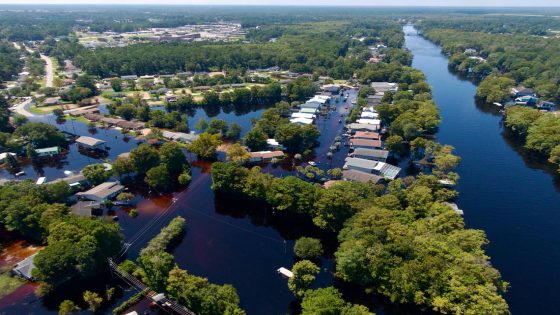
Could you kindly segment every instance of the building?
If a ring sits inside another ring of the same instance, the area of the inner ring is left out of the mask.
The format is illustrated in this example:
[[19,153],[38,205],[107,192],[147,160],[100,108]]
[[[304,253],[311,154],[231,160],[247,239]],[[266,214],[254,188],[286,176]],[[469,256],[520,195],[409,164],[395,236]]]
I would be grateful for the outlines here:
[[361,118],[364,119],[377,119],[379,116],[379,114],[375,112],[369,111],[363,111],[361,114]]
[[37,149],[35,151],[39,157],[43,157],[47,156],[51,157],[59,154],[60,153],[60,149],[58,146],[54,146],[54,147],[43,148]]
[[398,91],[398,84],[396,83],[382,82],[373,82],[369,85],[377,92],[381,92],[384,93],[388,91],[390,92],[394,92]]
[[381,121],[378,119],[360,118],[361,119],[357,119],[356,123],[360,124],[364,124],[376,126],[377,129],[380,129]]
[[511,89],[511,95],[516,98],[526,96],[536,96],[535,92],[534,90],[530,88],[526,88],[522,86],[518,86]]
[[360,158],[348,157],[344,166],[344,170],[354,170],[376,175],[381,176],[387,179],[394,180],[399,174],[401,169],[400,168],[384,162],[373,161]]
[[384,150],[375,149],[357,148],[351,154],[352,157],[359,158],[376,161],[385,162],[386,162],[389,152],[390,151]]
[[85,136],[81,136],[75,140],[78,145],[78,147],[93,150],[104,150],[106,142],[102,140],[96,138]]
[[303,104],[300,104],[299,107],[300,109],[311,108],[309,109],[314,109],[317,111],[321,108],[322,104],[319,102],[311,101],[309,101]]
[[35,267],[34,262],[35,256],[36,258],[37,253],[34,254],[17,263],[15,267],[12,270],[12,274],[19,276],[25,279],[30,281],[34,280],[34,277],[32,276],[32,272]]
[[316,108],[301,108],[299,112],[301,113],[310,114],[316,115],[318,113],[318,109]]
[[43,105],[46,106],[50,106],[57,105],[59,101],[59,97],[48,97],[50,98],[46,98],[43,102]]
[[70,207],[70,212],[75,215],[85,217],[92,217],[95,211],[99,211],[101,207],[101,203],[94,201],[87,201],[83,200],[85,201],[79,201],[75,204]]
[[267,139],[267,146],[272,150],[285,150],[286,148],[275,139]]
[[316,115],[314,114],[309,113],[295,112],[296,113],[292,113],[291,118],[302,118],[311,119],[315,119]]
[[4,153],[0,153],[0,163],[4,163],[5,162],[8,155],[10,155],[14,157],[18,156],[14,153],[10,152],[2,152]]
[[308,125],[313,124],[314,120],[313,119],[301,118],[292,118],[291,120],[290,118],[290,123],[292,123],[302,125]]
[[357,131],[352,137],[353,139],[357,139],[376,140],[380,140],[380,134],[376,132],[364,131]]
[[260,151],[256,152],[251,152],[250,154],[251,156],[249,161],[252,162],[270,161],[274,158],[280,159],[284,157],[284,153],[281,151]]
[[199,136],[194,134],[190,134],[178,132],[164,131],[162,133],[162,137],[163,137],[168,140],[171,140],[189,144],[196,140]]
[[349,170],[343,170],[343,174],[342,177],[344,180],[355,181],[365,183],[370,183],[375,184],[379,183],[382,179],[382,177],[373,174],[351,169]]
[[88,181],[82,173],[78,173],[80,174],[75,174],[62,178],[57,179],[52,181],[51,183],[54,183],[62,181],[66,182],[70,187],[83,186],[87,185]]
[[112,199],[113,198],[125,189],[125,187],[121,185],[117,182],[106,182],[94,187],[87,191],[77,193],[76,196],[81,200],[87,200],[101,202]]
[[124,75],[126,76],[121,76],[121,79],[124,80],[137,80],[138,78],[138,76],[136,75]]
[[340,89],[341,91],[341,86],[339,85],[331,84],[327,84],[322,87],[325,92],[335,93],[339,93]]
[[354,149],[362,148],[369,149],[373,149],[382,148],[382,144],[381,140],[360,139],[350,139],[350,147]]
[[353,132],[364,131],[375,132],[379,130],[379,126],[369,124],[351,123],[348,127],[352,133]]
[[141,122],[133,121],[122,120],[116,123],[117,128],[118,127],[129,130],[140,130],[144,128],[145,127],[145,123]]

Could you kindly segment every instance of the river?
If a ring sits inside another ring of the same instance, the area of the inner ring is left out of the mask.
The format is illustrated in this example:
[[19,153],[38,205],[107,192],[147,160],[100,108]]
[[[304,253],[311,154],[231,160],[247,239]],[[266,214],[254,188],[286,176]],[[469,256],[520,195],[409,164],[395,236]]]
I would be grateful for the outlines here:
[[516,143],[504,134],[501,117],[495,110],[475,104],[476,85],[461,79],[447,70],[448,61],[439,47],[418,35],[412,26],[405,26],[406,46],[414,56],[412,66],[423,71],[432,87],[434,99],[440,110],[442,121],[438,135],[438,141],[454,146],[458,155],[463,159],[457,172],[462,176],[458,188],[460,195],[457,203],[465,212],[466,227],[485,230],[490,241],[487,252],[491,257],[492,264],[501,271],[503,278],[512,285],[506,297],[513,314],[559,314],[558,295],[560,291],[560,247],[557,243],[560,239],[560,196],[557,177],[544,165],[537,163],[525,154]]

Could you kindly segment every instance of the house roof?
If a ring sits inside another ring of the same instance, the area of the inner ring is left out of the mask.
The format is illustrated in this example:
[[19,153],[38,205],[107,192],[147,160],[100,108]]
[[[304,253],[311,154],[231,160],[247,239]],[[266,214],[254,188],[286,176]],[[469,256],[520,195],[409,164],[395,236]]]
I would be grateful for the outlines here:
[[369,124],[351,123],[348,127],[352,130],[361,130],[376,131],[378,130],[378,126]]
[[379,182],[382,178],[379,176],[372,174],[367,173],[360,171],[354,170],[350,169],[352,170],[343,170],[343,178],[347,180],[355,181],[365,183],[370,182],[375,184]]
[[346,165],[348,167],[356,167],[364,169],[369,169],[373,171],[375,169],[379,162],[360,158],[358,158],[349,157],[345,159]]
[[389,151],[385,150],[372,149],[360,148],[356,148],[352,154],[354,156],[365,156],[375,158],[381,158],[385,159],[388,157]]
[[321,107],[321,103],[313,101],[309,101],[303,104],[300,104],[299,107],[303,109],[304,108],[310,108],[317,109]]
[[60,149],[59,148],[58,146],[52,146],[54,147],[42,148],[34,150],[39,154],[44,153],[49,153],[56,152],[58,153]]
[[91,137],[85,136],[81,136],[75,140],[77,141],[75,142],[89,146],[96,146],[105,143],[105,141]]
[[382,142],[380,140],[360,139],[351,139],[350,142],[351,146],[364,146],[368,147],[377,148],[382,146]]
[[315,114],[309,113],[295,112],[297,113],[292,113],[291,117],[294,118],[304,118],[311,119],[315,118]]
[[366,124],[378,126],[382,123],[381,122],[379,119],[371,119],[365,118],[361,118],[356,121],[359,124]]
[[74,184],[75,184],[86,181],[86,180],[85,176],[81,173],[72,175],[66,177],[53,180],[52,183],[63,181],[67,183],[72,186]]
[[17,263],[13,271],[14,272],[19,275],[22,276],[27,279],[31,279],[33,278],[32,274],[32,270],[35,268],[34,264],[34,260],[37,254],[37,253],[34,254]]
[[387,163],[382,162],[378,162],[378,164],[375,168],[375,170],[382,174],[385,178],[391,179],[395,179],[397,177],[401,170],[401,168],[392,165]]
[[91,201],[78,201],[78,202],[70,207],[70,209],[71,213],[75,214],[75,215],[87,217],[91,217],[94,209],[96,209],[100,207],[100,203],[99,202]]
[[257,152],[251,152],[251,158],[259,158],[265,159],[280,158],[284,156],[284,153],[281,151],[259,151]]
[[357,131],[353,136],[353,138],[356,138],[376,140],[380,139],[380,137],[379,133],[375,132],[367,131]]
[[76,195],[80,196],[87,195],[93,195],[101,199],[104,199],[117,192],[124,189],[124,186],[121,185],[117,182],[105,182],[95,187],[94,187],[87,191],[77,193]]
[[313,119],[303,118],[293,118],[289,120],[291,121],[289,122],[294,123],[304,124],[308,125],[313,123]]

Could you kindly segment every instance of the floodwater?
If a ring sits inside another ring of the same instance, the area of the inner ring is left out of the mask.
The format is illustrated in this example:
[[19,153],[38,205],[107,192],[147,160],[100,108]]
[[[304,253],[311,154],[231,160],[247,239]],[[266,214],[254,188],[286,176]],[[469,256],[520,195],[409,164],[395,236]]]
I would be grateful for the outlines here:
[[453,145],[462,161],[458,171],[461,177],[458,189],[460,194],[458,204],[465,212],[464,218],[468,227],[485,230],[490,242],[486,252],[492,257],[492,263],[502,274],[503,278],[512,285],[506,297],[513,314],[559,314],[560,272],[558,268],[560,261],[560,228],[560,199],[558,174],[541,160],[536,159],[523,150],[503,129],[501,116],[493,105],[477,105],[475,101],[476,86],[472,83],[461,79],[448,71],[448,61],[439,47],[418,35],[412,26],[405,26],[406,46],[414,55],[413,66],[426,74],[428,82],[433,87],[433,94],[443,120],[438,133],[438,140],[442,143]]
[[[193,161],[192,182],[185,190],[168,195],[157,196],[141,190],[135,199],[139,217],[130,218],[126,211],[116,210],[127,243],[131,244],[126,256],[133,259],[137,257],[139,250],[178,214],[186,219],[186,234],[172,251],[179,266],[196,275],[206,277],[212,282],[220,284],[229,283],[236,288],[241,300],[241,306],[250,314],[284,314],[292,312],[297,306],[284,278],[275,273],[279,267],[291,267],[295,261],[293,250],[294,241],[301,236],[314,236],[323,239],[327,253],[320,263],[322,271],[317,280],[317,286],[327,286],[333,284],[334,261],[332,255],[336,247],[336,236],[322,231],[315,227],[309,218],[286,213],[276,213],[264,206],[233,200],[215,194],[211,188],[210,163]],[[343,123],[338,122],[347,114],[349,105],[356,96],[356,91],[350,91],[349,101],[337,103],[336,110],[317,120],[317,126],[321,132],[320,141],[321,145],[315,149],[312,159],[323,169],[342,166],[347,151],[344,147],[335,153],[332,160],[326,156],[335,138],[341,134]],[[29,289],[24,292],[15,292],[0,310],[0,314],[21,313],[47,314],[55,313],[60,297],[39,300]],[[191,113],[188,124],[192,126],[201,118],[209,119],[213,117],[240,124],[245,134],[251,127],[251,119],[260,117],[264,108],[235,109],[223,108],[214,109],[200,108]],[[50,180],[63,176],[63,169],[78,171],[87,164],[102,162],[88,157],[83,157],[71,144],[69,155],[62,167],[45,166],[42,171]],[[111,149],[107,158],[113,159],[120,153],[129,151],[137,145],[133,138],[126,143],[119,131],[111,129],[98,129],[94,136],[106,141]],[[294,175],[291,160],[278,166],[262,165],[263,170],[281,176]],[[84,123],[68,121],[57,126],[61,129],[80,135],[90,134]],[[26,176],[35,179],[39,173],[30,166],[26,166]],[[127,291],[119,297],[117,304],[133,294]],[[47,122],[55,124],[51,116],[41,118]],[[7,173],[0,173],[3,178]]]

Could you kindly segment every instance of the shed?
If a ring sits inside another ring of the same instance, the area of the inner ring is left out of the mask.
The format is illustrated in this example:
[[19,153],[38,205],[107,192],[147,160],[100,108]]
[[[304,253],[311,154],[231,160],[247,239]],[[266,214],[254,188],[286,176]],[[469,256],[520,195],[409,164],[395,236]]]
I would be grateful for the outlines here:
[[60,149],[58,146],[54,146],[54,147],[43,148],[37,149],[35,151],[39,157],[52,156],[56,155],[60,153]]
[[351,154],[352,157],[361,158],[376,161],[385,162],[388,156],[389,152],[389,151],[385,150],[371,149],[361,148],[357,148]]
[[80,136],[80,137],[76,139],[76,143],[77,143],[79,147],[96,150],[103,150],[106,142],[102,140],[96,138],[85,136]]
[[17,263],[15,267],[12,269],[12,273],[15,275],[19,276],[27,280],[33,280],[32,271],[35,267],[34,262],[35,256],[36,258],[37,253],[34,254]]
[[283,267],[279,267],[281,268],[277,269],[277,273],[278,273],[287,278],[292,278],[294,276],[293,272],[292,272],[288,269]]
[[355,181],[365,183],[369,183],[376,184],[382,180],[383,179],[379,176],[373,174],[360,171],[351,169],[349,170],[343,170],[343,179],[351,181]]
[[123,191],[125,187],[121,185],[117,182],[106,182],[94,187],[89,190],[84,192],[80,192],[75,195],[82,200],[88,200],[101,202],[112,199],[118,194]]

